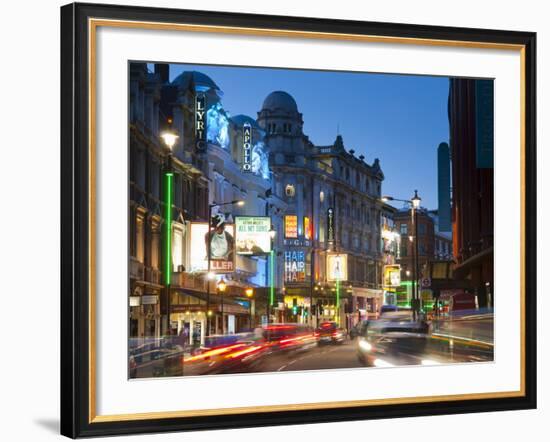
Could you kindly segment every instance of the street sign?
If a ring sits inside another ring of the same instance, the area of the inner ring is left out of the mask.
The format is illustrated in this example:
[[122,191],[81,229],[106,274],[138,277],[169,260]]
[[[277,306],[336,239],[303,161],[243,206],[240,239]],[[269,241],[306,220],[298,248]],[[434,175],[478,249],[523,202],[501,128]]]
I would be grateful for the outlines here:
[[431,279],[429,278],[422,278],[421,281],[421,287],[423,288],[427,288],[431,287]]

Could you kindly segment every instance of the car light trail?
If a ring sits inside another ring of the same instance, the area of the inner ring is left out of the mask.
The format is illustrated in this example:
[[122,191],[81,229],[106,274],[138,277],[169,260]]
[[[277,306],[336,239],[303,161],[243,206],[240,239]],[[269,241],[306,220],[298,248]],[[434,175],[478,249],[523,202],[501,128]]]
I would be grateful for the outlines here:
[[375,367],[393,367],[394,365],[384,360],[380,359],[375,359],[373,363]]

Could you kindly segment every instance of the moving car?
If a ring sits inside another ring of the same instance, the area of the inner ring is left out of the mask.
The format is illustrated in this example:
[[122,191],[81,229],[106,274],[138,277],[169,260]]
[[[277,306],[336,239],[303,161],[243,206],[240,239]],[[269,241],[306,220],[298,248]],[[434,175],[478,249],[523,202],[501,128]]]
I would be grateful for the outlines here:
[[354,340],[356,338],[363,335],[364,332],[367,326],[369,321],[367,320],[362,320],[356,324],[351,328],[349,332],[350,336],[350,339]]
[[316,344],[316,337],[313,328],[305,324],[291,323],[277,323],[265,325],[262,329],[262,335],[265,342],[272,352],[277,351],[287,351],[306,350],[312,347]]
[[343,343],[345,339],[346,333],[344,329],[340,328],[336,322],[322,322],[316,331],[316,335],[318,344]]
[[368,322],[357,342],[357,355],[359,360],[367,366],[406,365],[419,364],[430,336],[430,325],[421,318],[415,318],[411,310],[386,311],[378,320]]

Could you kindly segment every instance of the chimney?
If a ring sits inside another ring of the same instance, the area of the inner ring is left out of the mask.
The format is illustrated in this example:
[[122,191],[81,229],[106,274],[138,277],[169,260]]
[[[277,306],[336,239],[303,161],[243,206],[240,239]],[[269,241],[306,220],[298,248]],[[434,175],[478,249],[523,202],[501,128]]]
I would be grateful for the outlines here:
[[163,63],[156,63],[154,69],[155,74],[159,75],[162,84],[165,84],[169,82],[169,64]]

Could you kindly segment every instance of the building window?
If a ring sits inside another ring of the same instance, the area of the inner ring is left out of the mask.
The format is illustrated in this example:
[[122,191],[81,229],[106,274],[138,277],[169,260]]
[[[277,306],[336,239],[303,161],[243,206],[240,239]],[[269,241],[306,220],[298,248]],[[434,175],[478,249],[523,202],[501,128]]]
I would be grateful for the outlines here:
[[419,235],[426,235],[426,224],[422,223],[419,223],[418,227],[419,233]]
[[402,224],[404,223],[400,224],[400,231],[401,235],[406,235],[408,232],[408,228],[407,224]]
[[184,237],[183,228],[178,226],[174,226],[173,231],[172,259],[173,263],[173,272],[179,272],[181,267],[183,269],[184,261],[183,262],[184,255]]
[[157,225],[152,228],[151,247],[151,267],[155,269],[159,269],[160,265],[159,255],[160,249],[160,231]]
[[144,219],[142,216],[138,215],[136,219],[136,259],[143,264],[144,260]]
[[285,192],[286,196],[291,198],[295,196],[295,186],[291,184],[287,184],[285,188]]
[[406,257],[408,254],[408,249],[406,244],[402,244],[401,247],[401,257]]

